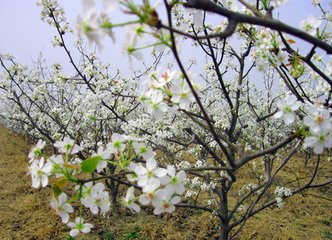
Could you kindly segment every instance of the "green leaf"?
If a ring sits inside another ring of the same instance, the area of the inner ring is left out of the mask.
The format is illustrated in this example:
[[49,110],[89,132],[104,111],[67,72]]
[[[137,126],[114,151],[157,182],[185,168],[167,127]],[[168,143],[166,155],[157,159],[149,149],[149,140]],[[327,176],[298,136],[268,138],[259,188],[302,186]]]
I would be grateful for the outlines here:
[[262,4],[264,9],[267,10],[268,9],[270,4],[270,0],[262,0]]
[[98,164],[98,162],[103,158],[100,156],[95,156],[90,158],[89,158],[83,161],[81,165],[82,172],[83,171],[89,173],[90,173],[94,172]]

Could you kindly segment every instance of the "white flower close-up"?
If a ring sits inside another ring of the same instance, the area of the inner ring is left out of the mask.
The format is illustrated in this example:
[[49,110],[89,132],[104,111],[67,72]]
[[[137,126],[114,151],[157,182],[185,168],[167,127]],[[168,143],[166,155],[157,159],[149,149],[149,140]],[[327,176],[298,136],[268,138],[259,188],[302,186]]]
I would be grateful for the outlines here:
[[274,115],[275,118],[283,118],[283,119],[287,125],[288,125],[294,122],[296,117],[296,113],[295,112],[301,105],[302,104],[298,101],[297,100],[295,96],[291,95],[285,100],[281,101],[278,103],[278,107],[279,111],[276,113]]
[[48,183],[48,178],[51,174],[52,168],[52,163],[50,162],[45,163],[45,160],[43,156],[40,160],[35,160],[31,162],[30,168],[29,168],[32,180],[32,187],[37,188],[41,187],[39,186],[46,187]]
[[50,203],[51,207],[55,210],[56,214],[58,214],[61,218],[63,223],[67,223],[69,220],[69,213],[71,213],[74,211],[72,206],[67,202],[68,198],[68,196],[63,192],[58,196],[57,200],[53,195],[53,197]]
[[135,197],[134,190],[135,190],[134,187],[129,187],[131,188],[128,188],[126,195],[124,199],[125,206],[132,210],[132,211],[136,212],[140,212],[140,206],[136,203],[134,202],[138,199]]
[[41,150],[45,147],[46,143],[46,142],[40,139],[39,139],[35,147],[33,147],[29,153],[28,157],[29,157],[31,163],[35,158],[36,158],[40,157],[42,154]]
[[89,223],[84,223],[84,222],[83,218],[79,217],[76,217],[75,220],[75,222],[69,222],[68,225],[71,229],[69,234],[73,237],[77,236],[80,232],[85,233],[89,233],[93,227],[93,225]]
[[81,201],[84,206],[90,209],[93,214],[98,214],[99,210],[99,208],[102,215],[103,215],[110,210],[110,208],[109,193],[105,191],[105,187],[103,183],[97,183],[92,187],[90,192],[89,195],[85,195],[85,196]]

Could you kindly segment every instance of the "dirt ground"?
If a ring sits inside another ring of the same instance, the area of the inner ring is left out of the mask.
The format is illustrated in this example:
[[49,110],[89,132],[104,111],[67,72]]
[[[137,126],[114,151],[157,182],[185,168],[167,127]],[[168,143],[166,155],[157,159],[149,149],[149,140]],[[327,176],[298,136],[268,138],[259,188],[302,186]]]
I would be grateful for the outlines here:
[[[24,138],[13,133],[0,125],[0,225],[0,240],[26,240],[66,239],[69,229],[61,223],[60,219],[52,210],[49,203],[51,199],[51,190],[46,188],[38,189],[31,188],[31,179],[27,174],[28,164],[27,156],[31,146]],[[88,221],[95,225],[92,233],[77,238],[83,240],[129,240],[133,239],[150,240],[157,240],[161,239],[170,240],[206,240],[215,239],[215,230],[216,224],[209,214],[199,212],[194,210],[180,209],[171,216],[156,217],[143,212],[137,215],[133,215],[127,210],[121,208],[120,215],[110,215],[103,219],[97,220],[91,216],[87,216]],[[332,192],[331,188],[324,188],[324,192],[313,192],[312,195],[296,196],[287,201],[284,210],[269,209],[259,214],[249,221],[237,239],[262,239],[277,239],[286,240],[319,239],[332,240]],[[312,197],[318,194],[324,197]],[[329,167],[329,174],[331,174],[331,165]]]
[[30,176],[27,175],[28,166],[27,155],[31,147],[25,139],[10,132],[2,126],[0,126],[0,191],[1,195],[0,200],[0,211],[1,215],[0,220],[0,240],[51,239],[57,239],[58,231],[63,228],[59,221],[58,217],[52,212],[49,204],[50,198],[50,189],[35,189],[31,188],[31,183]]

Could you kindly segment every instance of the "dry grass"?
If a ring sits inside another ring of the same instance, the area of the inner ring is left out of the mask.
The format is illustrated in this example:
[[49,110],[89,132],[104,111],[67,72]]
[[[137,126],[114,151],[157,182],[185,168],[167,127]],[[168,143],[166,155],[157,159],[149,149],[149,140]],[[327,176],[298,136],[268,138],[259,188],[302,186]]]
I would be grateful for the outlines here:
[[260,213],[255,217],[249,220],[240,235],[240,239],[269,239],[274,240],[281,239],[309,239],[332,239],[332,216],[331,212],[332,208],[331,202],[311,196],[306,196],[304,197],[297,195],[288,200],[283,209],[269,209]]
[[[49,204],[51,197],[51,189],[43,189],[35,190],[31,188],[30,177],[26,175],[27,169],[27,155],[30,149],[29,144],[23,138],[11,133],[0,125],[0,174],[1,182],[0,189],[1,193],[0,204],[0,239],[8,240],[25,239],[37,240],[46,239],[65,239],[69,229],[61,223],[60,218],[54,214]],[[110,215],[103,219],[97,218],[88,214],[86,220],[94,224],[93,233],[80,237],[79,239],[129,240],[134,239],[150,240],[161,239],[170,240],[215,239],[218,231],[218,221],[212,215],[196,210],[180,209],[170,216],[155,217],[150,214],[151,209],[147,209],[146,213],[142,212],[137,215],[132,215],[127,209],[121,208],[119,215]],[[287,200],[284,209],[267,209],[249,220],[237,239],[332,239],[332,189],[330,187],[319,190],[312,190],[303,196],[297,195]],[[239,186],[252,177],[248,171],[244,171],[238,181]],[[301,163],[298,159],[293,164],[298,167],[298,176],[305,175],[306,171],[301,168]],[[286,171],[281,174],[280,181],[286,180],[291,177]],[[328,174],[332,174],[331,163],[325,165]],[[320,198],[313,195],[324,196]]]
[[[261,212],[247,222],[245,227],[241,233],[239,239],[269,239],[274,240],[281,239],[332,239],[332,187],[328,186],[320,189],[311,189],[295,195],[290,198],[285,200],[285,204],[282,209],[274,208],[267,209]],[[316,161],[312,160],[304,167],[304,162],[303,157],[297,156],[291,160],[290,164],[282,171],[277,178],[278,185],[282,186],[286,183],[292,182],[291,189],[296,189],[299,183],[301,185],[308,182],[311,177]],[[332,164],[323,159],[320,173],[325,173],[318,177],[319,181],[324,182],[326,176],[330,178],[332,175]],[[250,176],[246,176],[241,179],[243,181]]]
[[30,147],[23,138],[11,133],[0,125],[0,174],[1,182],[0,189],[1,193],[0,204],[0,210],[1,214],[0,221],[0,239],[6,240],[13,239],[55,239],[59,236],[65,236],[59,232],[64,230],[58,218],[54,213],[50,211],[49,202],[51,197],[51,193],[50,189],[45,189],[35,190],[30,187],[31,183],[30,178],[27,174],[27,157]]

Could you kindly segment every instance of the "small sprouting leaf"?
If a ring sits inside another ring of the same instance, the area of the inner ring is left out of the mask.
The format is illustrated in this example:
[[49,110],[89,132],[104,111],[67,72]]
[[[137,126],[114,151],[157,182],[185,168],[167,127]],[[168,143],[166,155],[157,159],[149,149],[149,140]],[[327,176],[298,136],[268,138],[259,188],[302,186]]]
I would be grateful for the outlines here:
[[53,183],[56,184],[61,188],[64,188],[68,183],[68,179],[64,177],[58,179]]
[[52,185],[53,192],[55,196],[56,197],[57,197],[62,193],[62,189],[68,184],[68,179],[66,178],[60,178],[56,180]]
[[67,168],[77,170],[81,168],[80,165],[76,165],[65,163],[62,165]]
[[81,163],[81,167],[82,171],[89,173],[90,173],[94,172],[98,164],[98,162],[103,158],[100,156],[95,156],[90,158],[89,158],[85,160]]
[[61,189],[58,185],[54,184],[53,183],[52,188],[53,192],[55,197],[57,197],[62,193]]
[[296,43],[296,41],[291,39],[289,39],[286,41],[290,44],[292,44]]

